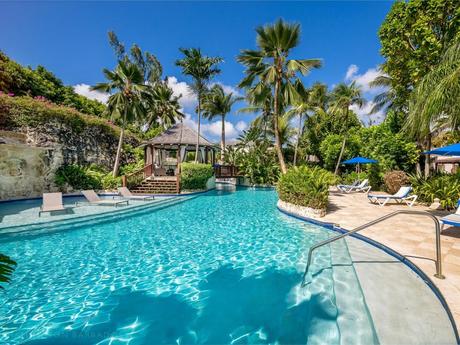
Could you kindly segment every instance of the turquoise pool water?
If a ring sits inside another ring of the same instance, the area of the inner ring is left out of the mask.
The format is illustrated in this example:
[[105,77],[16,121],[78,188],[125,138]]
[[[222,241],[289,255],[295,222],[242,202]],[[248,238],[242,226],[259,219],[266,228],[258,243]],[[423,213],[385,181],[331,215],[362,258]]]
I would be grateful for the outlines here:
[[244,344],[253,343],[310,344],[377,343],[375,332],[352,265],[333,265],[337,260],[347,261],[348,254],[345,242],[318,251],[315,256],[312,282],[304,290],[299,287],[308,249],[312,244],[332,235],[327,229],[285,216],[276,209],[277,194],[271,190],[242,189],[235,192],[215,191],[160,207],[146,207],[140,212],[125,213],[94,223],[74,223],[67,219],[53,228],[63,230],[44,233],[0,236],[0,251],[16,259],[19,263],[12,282],[0,297],[0,344]]

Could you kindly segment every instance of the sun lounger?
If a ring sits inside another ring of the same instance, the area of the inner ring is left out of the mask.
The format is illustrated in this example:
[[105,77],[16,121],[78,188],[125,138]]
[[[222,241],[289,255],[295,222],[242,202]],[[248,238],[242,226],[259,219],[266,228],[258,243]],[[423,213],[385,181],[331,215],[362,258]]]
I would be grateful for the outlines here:
[[376,195],[368,194],[368,198],[370,202],[374,203],[378,203],[380,206],[384,206],[391,200],[401,203],[404,202],[411,208],[417,199],[418,195],[414,195],[408,196],[412,191],[412,187],[408,186],[404,186],[399,189],[398,192],[392,195]]
[[102,199],[93,191],[95,190],[83,190],[82,193],[90,204],[95,205],[99,205],[114,206],[116,207],[121,204],[126,203],[127,206],[128,204],[128,200],[116,200]]
[[457,209],[455,213],[451,214],[441,218],[440,221],[442,225],[441,231],[444,227],[446,225],[451,225],[456,227],[460,227],[460,199],[457,203]]
[[154,196],[149,196],[133,195],[130,190],[126,187],[121,187],[117,189],[119,193],[123,198],[133,200],[141,200],[146,201],[155,199],[154,198]]
[[340,191],[345,193],[349,193],[353,191],[360,192],[368,192],[372,189],[367,178],[360,183],[359,184],[355,182],[351,185],[338,185],[337,187]]
[[68,209],[63,206],[62,193],[58,192],[56,193],[44,193],[43,196],[43,203],[41,207],[40,206],[39,217],[40,217],[43,212],[63,211],[67,211]]

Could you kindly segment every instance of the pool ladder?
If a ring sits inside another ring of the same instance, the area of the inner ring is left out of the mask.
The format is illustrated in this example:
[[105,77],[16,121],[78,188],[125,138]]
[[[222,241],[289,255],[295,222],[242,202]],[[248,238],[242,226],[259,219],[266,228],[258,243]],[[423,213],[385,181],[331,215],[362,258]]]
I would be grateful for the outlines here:
[[440,280],[445,278],[442,274],[441,251],[441,244],[440,237],[441,229],[439,221],[435,216],[425,211],[403,210],[398,210],[369,222],[354,229],[342,234],[328,239],[318,243],[310,248],[308,255],[307,263],[305,271],[303,277],[301,286],[303,287],[308,284],[307,277],[311,263],[313,251],[323,246],[331,243],[351,235],[367,228],[371,226],[384,221],[395,216],[403,214],[410,215],[421,215],[429,217],[434,221],[436,237],[436,274],[433,275]]

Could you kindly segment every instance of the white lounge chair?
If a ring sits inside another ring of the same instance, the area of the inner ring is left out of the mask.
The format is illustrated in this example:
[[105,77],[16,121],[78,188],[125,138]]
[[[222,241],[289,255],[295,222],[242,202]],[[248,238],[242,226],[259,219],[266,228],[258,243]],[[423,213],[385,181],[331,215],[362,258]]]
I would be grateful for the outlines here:
[[351,185],[336,185],[340,192],[349,193],[353,191],[360,192],[368,192],[372,189],[367,178],[360,183],[354,183]]
[[154,198],[154,196],[149,196],[133,195],[130,190],[126,187],[120,187],[119,189],[118,187],[118,192],[123,198],[131,200],[141,200],[146,201],[155,199]]
[[58,192],[54,193],[44,193],[43,196],[43,203],[41,207],[40,206],[39,217],[40,217],[43,212],[63,211],[67,211],[69,209],[64,207],[62,198],[62,194],[61,192]]
[[391,199],[399,203],[405,202],[411,208],[419,196],[415,195],[408,196],[412,191],[412,187],[408,186],[402,186],[398,191],[398,192],[392,195],[376,195],[368,194],[369,201],[373,203],[377,203],[381,206],[385,206]]
[[451,214],[441,218],[440,221],[442,225],[441,226],[441,231],[443,230],[445,225],[451,225],[456,227],[460,227],[460,199],[457,203],[457,209],[455,213]]
[[96,194],[94,190],[83,190],[82,193],[90,204],[95,205],[99,205],[114,206],[116,207],[121,204],[126,203],[127,206],[128,204],[128,200],[118,200],[102,199]]

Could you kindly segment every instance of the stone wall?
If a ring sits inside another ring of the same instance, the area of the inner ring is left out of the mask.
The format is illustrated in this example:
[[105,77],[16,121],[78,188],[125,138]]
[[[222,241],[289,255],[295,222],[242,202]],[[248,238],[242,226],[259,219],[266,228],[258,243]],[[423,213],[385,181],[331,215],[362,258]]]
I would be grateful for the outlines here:
[[0,144],[0,199],[8,199],[18,197],[28,197],[39,196],[44,192],[53,191],[57,191],[57,187],[54,184],[54,176],[55,172],[62,163],[63,159],[61,152],[48,149],[33,147],[21,144]]

